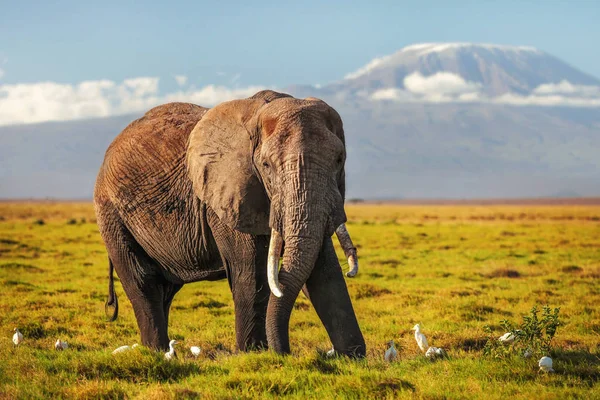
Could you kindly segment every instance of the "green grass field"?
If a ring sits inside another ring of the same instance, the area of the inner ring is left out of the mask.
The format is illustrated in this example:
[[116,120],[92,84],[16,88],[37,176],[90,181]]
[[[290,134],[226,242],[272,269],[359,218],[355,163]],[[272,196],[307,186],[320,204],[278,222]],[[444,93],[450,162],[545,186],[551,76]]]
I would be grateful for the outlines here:
[[[143,348],[113,356],[112,349],[140,341],[131,306],[118,282],[116,286],[120,301],[120,316],[115,323],[106,322],[103,308],[107,293],[107,256],[97,228],[91,203],[0,203],[0,398],[275,398],[287,396],[298,398],[444,398],[529,399],[600,398],[600,206],[446,206],[348,205],[349,229],[358,248],[361,270],[356,278],[347,280],[353,302],[369,350],[366,360],[328,359],[322,353],[332,348],[325,331],[306,298],[301,293],[292,316],[290,337],[293,355],[284,358],[269,352],[235,355],[233,305],[226,281],[196,283],[184,286],[173,302],[169,336],[182,341],[178,361],[166,362],[161,355]],[[538,373],[537,358],[526,359],[517,354],[501,358],[486,356],[483,349],[488,337],[483,327],[490,326],[495,337],[504,333],[499,323],[506,319],[518,324],[534,305],[559,307],[562,324],[552,342],[555,374]],[[419,350],[409,329],[419,322],[431,345],[446,348],[450,358],[431,362]],[[386,341],[396,341],[400,359],[391,365],[382,360]],[[10,340],[16,325],[26,337],[17,349]],[[52,348],[58,337],[69,342],[70,348],[62,353]],[[195,360],[186,351],[192,345],[202,346],[202,355]]]

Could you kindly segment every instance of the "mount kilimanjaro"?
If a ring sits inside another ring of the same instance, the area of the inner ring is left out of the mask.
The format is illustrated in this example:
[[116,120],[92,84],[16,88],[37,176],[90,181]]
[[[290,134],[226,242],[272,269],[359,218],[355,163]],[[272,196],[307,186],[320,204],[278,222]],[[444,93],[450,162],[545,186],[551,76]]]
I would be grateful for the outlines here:
[[[338,110],[344,121],[347,144],[347,197],[371,199],[409,198],[476,198],[531,197],[562,195],[600,196],[600,81],[582,72],[551,55],[531,47],[460,43],[428,43],[408,46],[393,54],[375,59],[336,82],[320,87],[297,85],[282,89],[298,97],[320,97]],[[87,120],[0,127],[0,198],[27,197],[90,198],[98,168],[108,144],[131,121],[144,112],[140,114]]]

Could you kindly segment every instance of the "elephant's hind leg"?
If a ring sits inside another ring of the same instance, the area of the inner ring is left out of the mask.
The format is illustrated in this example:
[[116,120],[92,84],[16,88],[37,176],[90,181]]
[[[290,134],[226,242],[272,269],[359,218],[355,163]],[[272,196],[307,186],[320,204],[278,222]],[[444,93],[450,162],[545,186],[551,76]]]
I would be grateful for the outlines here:
[[129,242],[129,244],[115,255],[111,255],[118,275],[125,291],[132,304],[141,335],[142,344],[147,347],[166,350],[169,342],[168,333],[168,319],[171,302],[174,296],[181,286],[167,282],[159,272],[160,268],[140,247]]
[[168,334],[168,317],[170,304],[175,294],[182,286],[167,281],[161,273],[161,268],[145,251],[137,242],[121,221],[116,213],[102,215],[101,233],[107,248],[109,256],[119,277],[124,290],[132,304],[140,332],[143,345],[156,349],[167,349],[169,341]]

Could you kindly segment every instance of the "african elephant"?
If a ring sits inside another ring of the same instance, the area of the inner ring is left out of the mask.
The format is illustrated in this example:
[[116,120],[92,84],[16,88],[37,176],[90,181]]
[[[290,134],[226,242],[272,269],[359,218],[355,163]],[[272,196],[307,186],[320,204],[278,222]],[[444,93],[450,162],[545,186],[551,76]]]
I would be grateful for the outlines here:
[[[313,98],[301,99],[267,90],[246,99],[225,102],[211,109],[185,103],[172,103],[155,107],[124,129],[108,148],[95,185],[94,202],[99,228],[109,256],[109,297],[106,306],[113,306],[112,320],[118,315],[118,304],[114,291],[113,268],[117,273],[132,304],[144,345],[165,350],[169,342],[167,329],[170,304],[184,283],[227,278],[233,296],[237,347],[242,351],[267,347],[279,353],[289,353],[289,321],[292,309],[300,290],[310,299],[337,352],[354,356],[364,356],[366,349],[331,238],[335,230],[351,266],[350,276],[357,272],[356,251],[345,228],[345,142],[342,121],[337,112],[321,100]],[[281,270],[278,264],[283,253]]]

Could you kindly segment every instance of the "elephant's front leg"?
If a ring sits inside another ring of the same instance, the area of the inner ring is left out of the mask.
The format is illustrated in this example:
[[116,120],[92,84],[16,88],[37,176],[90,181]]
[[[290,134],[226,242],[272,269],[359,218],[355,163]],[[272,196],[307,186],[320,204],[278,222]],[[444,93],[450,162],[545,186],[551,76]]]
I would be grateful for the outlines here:
[[237,347],[241,351],[247,351],[267,348],[267,341],[265,321],[270,291],[268,284],[266,271],[269,236],[255,236],[235,231],[221,224],[217,229],[213,228],[215,239],[221,253],[228,280],[233,296],[235,311],[235,323]]
[[239,350],[246,351],[267,348],[266,323],[266,314],[270,291],[268,284],[266,270],[269,236],[256,236],[249,247],[238,248],[238,255],[244,255],[227,267],[235,308],[236,341]]
[[333,245],[331,237],[326,237],[324,243],[312,273],[304,288],[305,293],[309,298],[326,329],[336,352],[356,357],[363,357],[367,353],[364,339],[357,321],[347,288]]

